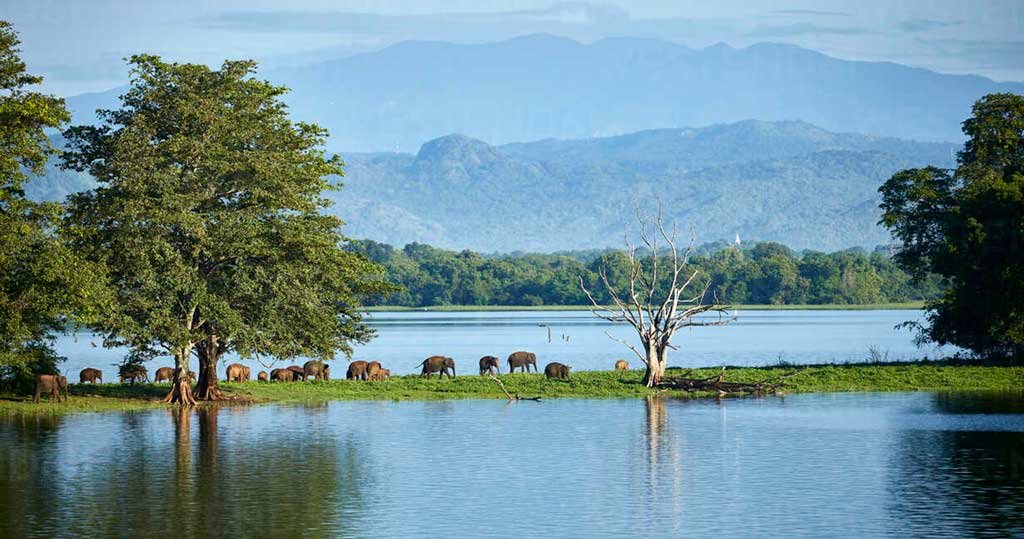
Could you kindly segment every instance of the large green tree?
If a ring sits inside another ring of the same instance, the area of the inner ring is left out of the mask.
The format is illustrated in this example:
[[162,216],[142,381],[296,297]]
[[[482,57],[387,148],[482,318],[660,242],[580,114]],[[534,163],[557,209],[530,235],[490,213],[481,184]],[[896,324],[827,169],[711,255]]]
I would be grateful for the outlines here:
[[98,305],[103,292],[96,279],[96,268],[78,259],[55,237],[54,228],[62,210],[59,205],[32,202],[26,198],[23,188],[32,175],[42,174],[48,158],[55,153],[45,130],[58,127],[69,118],[62,99],[32,91],[31,87],[40,83],[43,79],[28,74],[19,54],[17,34],[7,22],[0,21],[0,363],[7,377],[31,374],[35,370],[52,370],[55,357],[50,343],[53,332],[64,327],[70,315],[88,316],[88,305]]
[[91,172],[99,183],[98,189],[72,197],[65,233],[85,256],[107,266],[118,301],[95,326],[109,336],[108,341],[143,350],[160,350],[175,357],[175,377],[168,401],[189,403],[194,399],[188,384],[189,359],[196,354],[200,367],[196,397],[217,400],[217,361],[230,349],[245,357],[255,356],[332,358],[339,351],[349,353],[349,342],[369,340],[372,332],[361,323],[361,298],[387,290],[378,267],[361,255],[342,249],[341,221],[320,211],[328,205],[321,193],[333,187],[328,177],[343,174],[341,158],[325,156],[322,148],[327,132],[316,125],[291,121],[280,98],[287,90],[254,77],[255,64],[250,61],[227,61],[217,71],[201,65],[168,63],[155,56],[143,55],[131,57],[131,83],[118,110],[99,111],[100,126],[77,126],[66,132],[71,150],[65,154],[65,167]]
[[1024,358],[1024,184],[1024,97],[1012,94],[991,94],[975,103],[972,117],[963,122],[963,130],[968,139],[958,158],[958,167],[951,171],[931,167],[899,171],[881,187],[883,216],[881,221],[904,245],[895,260],[917,278],[935,272],[949,283],[942,298],[928,304],[928,326],[923,328],[922,337],[943,344],[952,344],[967,348],[980,355]]

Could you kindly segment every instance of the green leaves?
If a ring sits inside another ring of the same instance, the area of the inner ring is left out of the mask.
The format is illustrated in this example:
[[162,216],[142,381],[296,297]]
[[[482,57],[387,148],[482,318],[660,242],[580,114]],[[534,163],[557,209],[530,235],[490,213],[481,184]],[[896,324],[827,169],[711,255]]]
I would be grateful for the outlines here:
[[102,127],[76,127],[65,132],[71,149],[64,158],[65,167],[87,171],[101,183],[96,190],[73,197],[65,229],[77,250],[107,266],[119,301],[97,327],[133,347],[158,346],[169,352],[187,351],[208,337],[215,335],[225,350],[232,348],[244,355],[333,357],[337,351],[348,352],[350,341],[364,341],[372,335],[360,322],[359,307],[363,297],[388,288],[380,279],[380,269],[362,257],[342,250],[341,220],[321,213],[327,205],[321,194],[332,187],[326,178],[343,174],[343,161],[322,151],[326,131],[314,125],[291,122],[280,98],[287,89],[254,78],[254,61],[226,61],[218,71],[201,65],[168,63],[153,55],[132,56],[132,82],[119,110],[101,111]]
[[983,355],[1024,356],[1024,305],[1020,300],[1024,295],[1024,97],[1011,94],[991,94],[974,104],[972,117],[963,122],[963,130],[969,139],[959,157],[957,170],[949,171],[933,168],[903,170],[895,175],[880,188],[883,197],[881,222],[904,244],[896,261],[916,278],[930,272],[940,275],[951,284],[943,298],[930,304],[929,322],[923,336],[940,343],[952,343]]
[[30,91],[28,87],[41,82],[41,78],[26,74],[24,64],[18,56],[18,39],[10,24],[0,20],[0,367],[4,368],[0,376],[24,378],[39,370],[53,372],[57,359],[50,346],[52,334],[74,320],[90,321],[106,299],[98,278],[101,269],[76,257],[55,235],[55,226],[61,214],[61,207],[55,204],[31,202],[25,198],[23,188],[29,173],[41,174],[48,157],[54,153],[44,130],[58,126],[69,118],[62,99]]

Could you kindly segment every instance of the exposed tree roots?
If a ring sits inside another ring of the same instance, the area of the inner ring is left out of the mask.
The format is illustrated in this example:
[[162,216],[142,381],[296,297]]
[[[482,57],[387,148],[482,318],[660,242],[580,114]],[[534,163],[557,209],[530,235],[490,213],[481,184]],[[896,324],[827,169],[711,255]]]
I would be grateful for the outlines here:
[[170,390],[162,402],[190,406],[196,405],[196,401],[193,395],[188,379],[184,378],[176,377],[176,381],[172,382]]
[[679,377],[669,377],[663,378],[657,387],[664,389],[673,389],[691,392],[709,391],[716,392],[721,396],[729,394],[770,394],[775,393],[785,388],[784,380],[795,375],[799,371],[793,371],[780,376],[755,382],[724,382],[725,370],[724,366],[717,375],[705,378],[690,378],[686,377],[692,372],[692,368]]

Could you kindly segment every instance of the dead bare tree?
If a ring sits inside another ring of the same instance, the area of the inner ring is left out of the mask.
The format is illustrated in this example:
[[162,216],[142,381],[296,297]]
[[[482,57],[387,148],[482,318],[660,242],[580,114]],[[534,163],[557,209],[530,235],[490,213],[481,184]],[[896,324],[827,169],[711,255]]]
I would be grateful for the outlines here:
[[[614,323],[629,323],[639,335],[641,349],[608,333],[609,337],[627,346],[637,355],[646,367],[643,383],[649,388],[659,384],[664,376],[667,365],[667,351],[677,349],[671,342],[676,333],[685,327],[726,325],[736,319],[727,305],[719,304],[713,293],[711,302],[704,303],[712,282],[707,278],[698,281],[700,271],[687,265],[695,245],[692,233],[688,247],[681,255],[677,246],[675,226],[671,231],[666,229],[660,207],[651,223],[639,209],[640,239],[647,257],[638,256],[638,250],[626,234],[626,242],[629,270],[628,282],[621,291],[612,284],[604,267],[599,270],[600,281],[614,305],[601,305],[587,287],[581,275],[579,284],[593,306],[591,310],[596,316]],[[697,319],[698,314],[718,312],[718,319]]]

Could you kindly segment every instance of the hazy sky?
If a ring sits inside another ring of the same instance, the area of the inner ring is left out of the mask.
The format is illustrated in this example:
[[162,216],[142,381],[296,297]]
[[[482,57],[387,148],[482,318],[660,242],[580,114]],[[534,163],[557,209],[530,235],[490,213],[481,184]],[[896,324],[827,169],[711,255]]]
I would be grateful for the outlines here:
[[448,0],[430,1],[222,0],[0,0],[0,17],[13,23],[21,35],[23,54],[32,72],[46,76],[46,90],[64,95],[107,89],[125,83],[127,73],[121,58],[137,52],[157,53],[174,60],[218,64],[225,58],[253,58],[270,65],[320,61],[377,49],[408,38],[482,43],[524,34],[544,32],[588,42],[608,36],[639,36],[659,38],[698,48],[721,42],[740,47],[763,41],[792,43],[846,59],[891,61],[951,73],[976,73],[998,80],[1024,81],[1024,0],[716,0],[651,0],[592,3],[577,2]]

